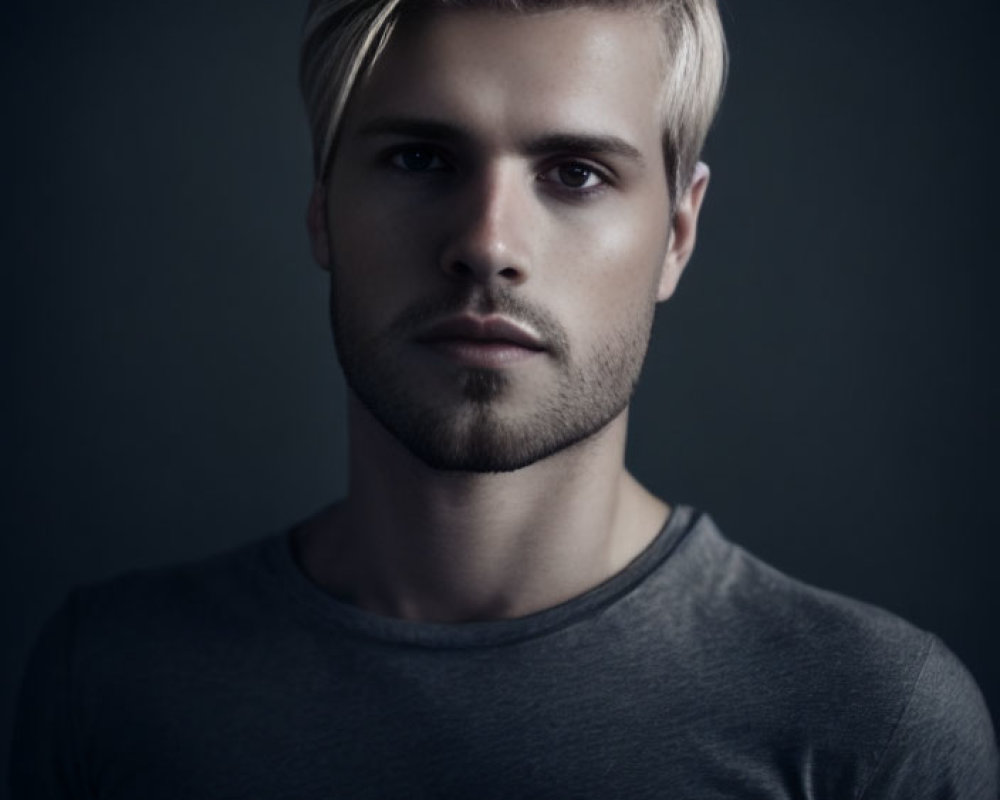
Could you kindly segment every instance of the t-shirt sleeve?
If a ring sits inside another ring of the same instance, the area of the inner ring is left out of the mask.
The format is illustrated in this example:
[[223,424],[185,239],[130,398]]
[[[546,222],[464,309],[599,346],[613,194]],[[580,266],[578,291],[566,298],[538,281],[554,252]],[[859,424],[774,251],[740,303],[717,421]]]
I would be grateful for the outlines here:
[[907,704],[869,785],[860,797],[865,800],[997,800],[999,782],[997,745],[989,714],[982,696],[972,677],[958,660],[935,636],[925,662]]
[[10,770],[11,796],[13,800],[82,800],[88,797],[81,775],[72,688],[73,641],[75,630],[75,594],[71,596],[46,624],[31,654],[21,688],[12,743]]

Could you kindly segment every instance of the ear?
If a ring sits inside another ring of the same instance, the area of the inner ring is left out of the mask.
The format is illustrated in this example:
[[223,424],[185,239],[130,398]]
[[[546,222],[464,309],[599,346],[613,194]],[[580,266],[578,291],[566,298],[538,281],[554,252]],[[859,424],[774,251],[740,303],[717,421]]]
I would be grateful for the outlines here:
[[689,187],[677,203],[673,218],[670,242],[664,263],[657,294],[658,303],[664,301],[672,296],[683,271],[693,252],[696,240],[698,218],[710,177],[710,170],[705,163],[698,161]]
[[329,271],[330,267],[330,247],[327,218],[326,188],[318,182],[314,187],[309,201],[307,213],[307,226],[314,258],[322,269]]

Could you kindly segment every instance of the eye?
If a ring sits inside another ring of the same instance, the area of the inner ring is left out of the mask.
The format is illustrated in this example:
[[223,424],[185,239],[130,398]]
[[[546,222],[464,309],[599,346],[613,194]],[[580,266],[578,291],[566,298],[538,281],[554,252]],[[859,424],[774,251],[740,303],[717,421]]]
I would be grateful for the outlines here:
[[609,182],[604,172],[585,162],[571,161],[559,164],[542,173],[539,177],[542,181],[555,184],[559,189],[584,194],[601,188]]
[[443,159],[431,147],[416,145],[397,148],[389,157],[389,162],[395,167],[406,172],[428,172],[444,170],[447,166]]

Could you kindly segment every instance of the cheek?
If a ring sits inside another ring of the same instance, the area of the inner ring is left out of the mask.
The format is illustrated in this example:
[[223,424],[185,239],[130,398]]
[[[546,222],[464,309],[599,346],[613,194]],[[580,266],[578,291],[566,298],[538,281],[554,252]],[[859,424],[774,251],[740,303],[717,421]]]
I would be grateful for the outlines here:
[[408,228],[409,216],[400,209],[398,199],[391,191],[387,191],[364,165],[366,155],[347,153],[348,164],[335,164],[335,170],[329,181],[328,214],[327,219],[333,253],[344,266],[353,270],[357,264],[363,266],[365,272],[373,276],[392,267],[399,254],[413,251],[412,244],[406,241],[413,233]]
[[381,204],[360,202],[355,204],[345,204],[331,210],[329,221],[332,276],[337,305],[342,309],[341,313],[374,325],[386,322],[413,291],[417,270],[413,262],[418,249],[399,225],[393,223]]
[[331,251],[341,266],[353,271],[363,271],[370,274],[384,268],[391,262],[390,255],[400,250],[401,243],[397,241],[397,227],[391,224],[384,211],[376,203],[366,202],[366,198],[338,197],[331,202],[328,220],[331,242]]
[[601,222],[581,226],[573,240],[572,255],[565,261],[564,270],[573,277],[563,286],[561,307],[568,313],[578,317],[584,308],[595,329],[622,328],[644,323],[656,304],[656,297],[668,243],[668,229],[663,217],[633,206],[627,212],[610,219],[606,214]]

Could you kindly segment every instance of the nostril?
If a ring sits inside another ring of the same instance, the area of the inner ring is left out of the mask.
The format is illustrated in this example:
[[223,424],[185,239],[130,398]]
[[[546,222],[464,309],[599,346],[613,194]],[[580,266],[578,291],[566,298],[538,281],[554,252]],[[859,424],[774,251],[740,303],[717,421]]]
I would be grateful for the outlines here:
[[479,256],[475,255],[469,256],[444,258],[441,263],[444,273],[454,280],[480,282],[501,281],[512,284],[520,284],[525,278],[525,273],[520,264],[502,260],[498,257],[490,254]]
[[460,261],[454,261],[451,265],[451,273],[456,276],[463,277],[467,277],[472,274],[472,270],[470,266],[464,262]]

